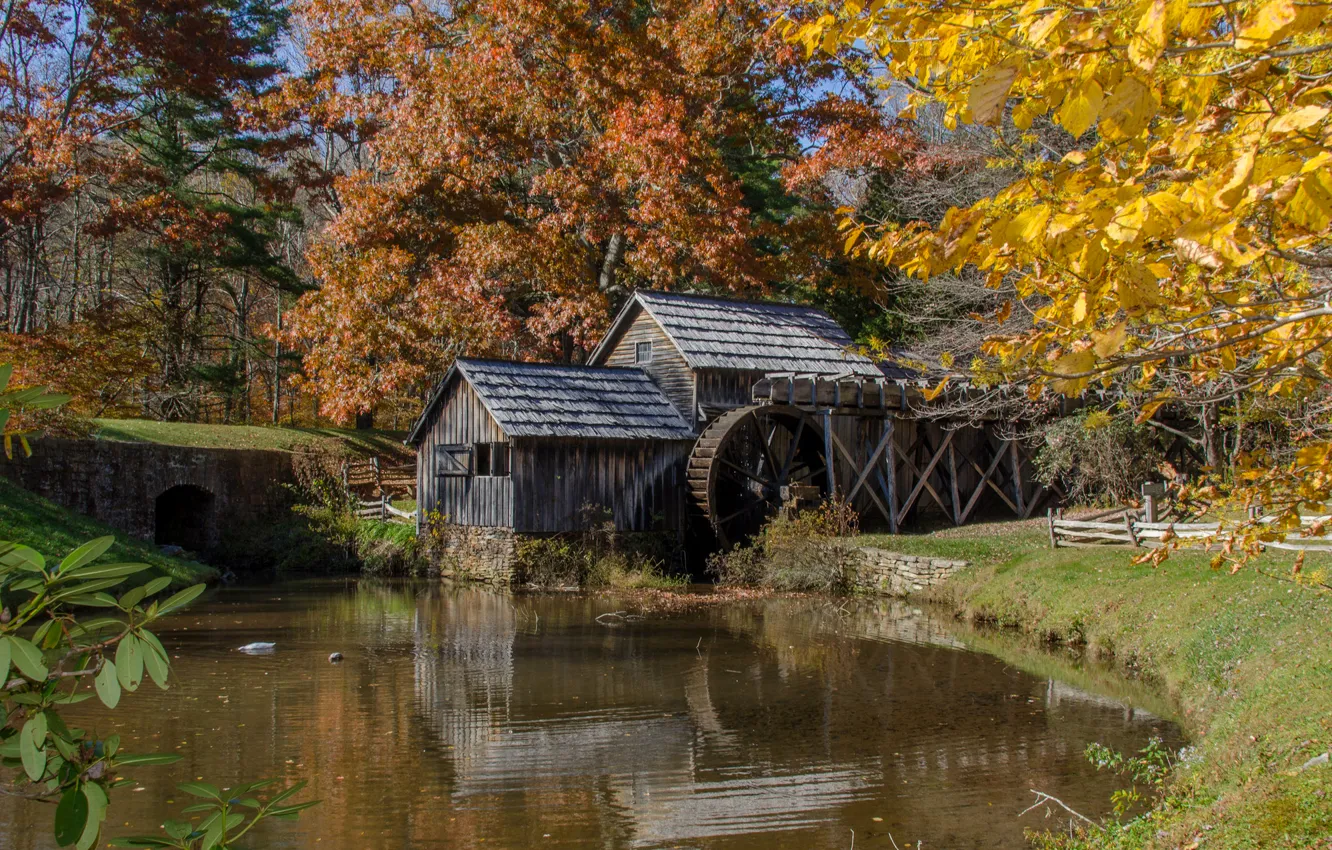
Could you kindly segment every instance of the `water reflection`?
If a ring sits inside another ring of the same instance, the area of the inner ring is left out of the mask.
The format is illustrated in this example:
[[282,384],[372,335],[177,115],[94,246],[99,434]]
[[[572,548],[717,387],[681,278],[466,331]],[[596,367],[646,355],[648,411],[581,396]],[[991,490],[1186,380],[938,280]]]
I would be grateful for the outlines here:
[[[1021,846],[1023,823],[1016,818],[1035,787],[1055,794],[1080,811],[1103,811],[1114,783],[1087,766],[1081,751],[1092,740],[1135,749],[1155,733],[1179,743],[1173,725],[1072,678],[1036,677],[999,658],[967,649],[976,639],[925,613],[895,603],[779,599],[710,607],[613,627],[597,623],[596,615],[624,606],[613,599],[578,596],[513,596],[436,587],[362,583],[228,591],[173,622],[164,641],[176,657],[179,681],[168,694],[141,691],[112,716],[85,702],[88,723],[118,729],[138,750],[180,750],[184,762],[139,773],[149,790],[118,792],[113,813],[119,824],[152,825],[171,812],[162,789],[200,775],[225,783],[261,776],[311,779],[313,795],[327,801],[300,823],[277,825],[256,846],[287,848],[437,847],[718,848],[846,847],[854,828],[857,847],[905,846],[980,848]],[[51,847],[47,809],[0,802],[0,849]],[[256,640],[277,642],[272,656],[244,656],[234,648]],[[339,666],[325,660],[335,649],[346,656]]]

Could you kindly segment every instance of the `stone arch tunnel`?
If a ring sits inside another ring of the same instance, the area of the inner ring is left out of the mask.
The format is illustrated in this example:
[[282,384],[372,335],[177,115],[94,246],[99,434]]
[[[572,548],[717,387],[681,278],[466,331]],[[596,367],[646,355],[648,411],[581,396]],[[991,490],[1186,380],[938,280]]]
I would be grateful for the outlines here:
[[291,453],[259,450],[213,449],[95,440],[42,439],[33,443],[33,457],[7,460],[0,454],[0,474],[61,505],[90,516],[137,538],[200,553],[216,546],[229,531],[277,519],[289,503],[287,485],[295,481]]
[[206,551],[218,543],[218,531],[215,517],[217,500],[213,493],[201,487],[191,484],[174,485],[163,492],[154,499],[154,542],[159,545],[170,545],[194,552]]

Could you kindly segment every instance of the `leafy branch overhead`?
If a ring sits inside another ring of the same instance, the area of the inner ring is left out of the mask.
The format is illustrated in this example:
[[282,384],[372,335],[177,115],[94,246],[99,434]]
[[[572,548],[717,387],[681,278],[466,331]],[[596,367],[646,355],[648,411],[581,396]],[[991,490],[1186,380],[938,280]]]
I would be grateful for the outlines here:
[[1119,386],[1144,420],[1178,397],[1200,407],[1224,399],[1288,399],[1313,410],[1300,451],[1285,458],[1242,456],[1239,498],[1291,510],[1332,496],[1332,448],[1323,403],[1332,382],[1332,363],[1325,351],[1332,338],[1332,8],[1327,3],[1266,0],[1212,3],[1183,0],[1114,0],[1091,7],[1068,2],[858,2],[811,3],[815,15],[788,23],[786,36],[813,54],[872,48],[883,59],[886,76],[906,86],[911,110],[941,102],[951,127],[967,122],[993,126],[999,151],[1020,169],[1007,187],[968,206],[951,209],[936,226],[919,222],[875,228],[856,226],[859,250],[923,279],[963,267],[980,270],[991,287],[1011,286],[1035,320],[1030,330],[991,337],[975,370],[983,381],[1023,380],[1035,394],[1047,387],[1074,397],[1093,387]]

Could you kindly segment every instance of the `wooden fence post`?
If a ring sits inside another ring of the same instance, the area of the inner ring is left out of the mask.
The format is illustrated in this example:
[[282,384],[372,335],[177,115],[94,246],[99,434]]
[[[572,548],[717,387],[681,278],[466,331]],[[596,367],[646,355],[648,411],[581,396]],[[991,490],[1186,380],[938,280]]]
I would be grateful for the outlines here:
[[1159,522],[1159,499],[1165,496],[1165,487],[1163,483],[1157,482],[1147,482],[1142,485],[1141,490],[1144,502],[1144,521],[1151,523]]
[[1054,519],[1055,521],[1055,508],[1049,508],[1047,511],[1047,520],[1050,544],[1052,549],[1058,548],[1057,540],[1055,532]]
[[1132,514],[1126,509],[1124,516],[1125,527],[1133,547],[1137,548],[1141,545],[1137,536],[1134,526]]
[[380,504],[380,515],[381,521],[387,521],[389,515],[388,511],[389,501],[387,494],[383,493],[381,489]]

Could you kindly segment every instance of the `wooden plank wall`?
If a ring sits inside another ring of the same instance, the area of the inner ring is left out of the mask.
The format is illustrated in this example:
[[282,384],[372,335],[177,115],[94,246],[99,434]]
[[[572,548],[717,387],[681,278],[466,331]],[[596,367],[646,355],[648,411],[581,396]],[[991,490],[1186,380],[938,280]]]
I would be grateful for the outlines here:
[[617,529],[683,531],[686,521],[684,468],[693,443],[678,441],[614,441],[519,439],[514,442],[512,454],[515,492],[514,526],[516,531],[540,533],[573,531],[581,529],[588,505],[611,509]]
[[651,342],[653,346],[653,358],[651,363],[643,367],[681,413],[687,422],[694,424],[695,399],[694,394],[694,377],[683,356],[652,317],[645,312],[641,311],[606,357],[604,365],[615,367],[636,367],[636,345],[640,342]]
[[756,383],[764,379],[765,373],[761,371],[747,371],[712,369],[700,369],[696,376],[696,394],[697,402],[712,419],[721,412],[743,407],[753,405],[753,389]]
[[507,440],[506,436],[466,381],[458,379],[446,392],[437,418],[418,449],[417,479],[418,491],[418,520],[428,510],[438,510],[451,524],[507,527],[513,522],[513,477],[437,476],[435,457],[441,446]]

